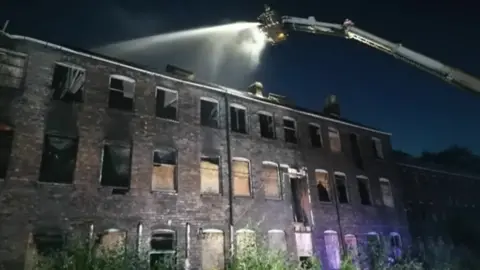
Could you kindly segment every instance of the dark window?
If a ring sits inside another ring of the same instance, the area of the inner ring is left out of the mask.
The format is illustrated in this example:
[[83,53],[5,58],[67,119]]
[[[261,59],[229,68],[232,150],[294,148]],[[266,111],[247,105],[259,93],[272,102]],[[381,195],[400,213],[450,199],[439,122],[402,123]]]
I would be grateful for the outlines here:
[[243,133],[247,133],[246,124],[246,110],[238,107],[231,106],[230,108],[230,112],[231,130],[235,132]]
[[178,94],[176,91],[170,90],[156,89],[156,116],[163,118],[175,120],[177,119]]
[[129,81],[125,80],[115,77],[110,77],[110,81],[109,86],[110,90],[109,95],[109,108],[112,108],[127,111],[133,111],[133,102],[135,86],[135,81]]
[[354,162],[357,167],[358,168],[363,170],[364,169],[363,162],[360,151],[360,148],[358,142],[358,136],[355,134],[351,133],[350,135],[350,139],[352,156]]
[[21,86],[24,75],[24,71],[25,67],[26,57],[17,54],[2,50],[0,50],[0,86],[15,88],[20,88]]
[[321,131],[320,127],[313,125],[310,124],[309,127],[309,132],[311,144],[314,147],[318,148],[322,147],[322,142]]
[[36,249],[36,250],[40,256],[54,256],[55,254],[56,253],[64,248],[64,243],[65,243],[63,235],[51,233],[53,234],[34,234],[34,236],[33,236]]
[[262,137],[271,139],[275,139],[275,127],[273,117],[272,115],[264,114],[259,114],[260,129],[261,135]]
[[343,175],[341,175],[335,174],[335,184],[337,189],[338,199],[339,203],[345,204],[349,203],[348,193],[346,183],[346,177]]
[[54,91],[52,99],[57,100],[61,100],[68,103],[76,102],[79,103],[83,102],[84,91],[83,91],[85,80],[85,71],[81,69],[60,64],[56,64],[54,70],[52,81],[52,87]]
[[301,269],[305,270],[314,269],[313,260],[311,257],[305,257],[303,256],[299,258],[300,261]]
[[369,188],[368,179],[366,178],[361,177],[357,177],[357,180],[361,204],[366,205],[371,205],[371,202]]
[[309,209],[310,208],[308,196],[308,184],[305,178],[290,178],[291,185],[292,199],[292,206],[294,214],[294,222],[302,223],[305,227],[310,225],[308,217]]
[[66,183],[72,183],[73,181],[76,162],[76,158],[78,146],[78,140],[72,138],[62,137],[50,135],[46,135],[45,139],[41,164],[39,182]]
[[150,263],[151,269],[164,269],[166,270],[175,269],[176,263],[175,241],[175,237],[174,233],[168,232],[157,232],[152,235],[150,242]]
[[330,188],[328,178],[328,173],[320,171],[316,171],[315,174],[316,179],[317,183],[317,188],[319,200],[323,202],[330,202]]
[[382,146],[381,140],[377,138],[372,138],[372,149],[374,153],[374,156],[379,159],[383,159],[384,158]]
[[112,144],[108,144],[104,146],[103,155],[103,160],[101,178],[101,185],[106,186],[110,186],[123,189],[128,189],[130,185],[131,152],[130,146],[116,145]]
[[283,119],[284,131],[285,141],[291,143],[297,143],[296,128],[296,124],[294,120],[288,119]]
[[202,99],[200,104],[201,110],[201,124],[202,126],[206,126],[214,128],[218,128],[219,124],[218,107],[218,103],[216,102],[204,100]]
[[[7,126],[0,123],[0,179],[5,179],[8,168],[11,152],[13,140],[13,131]],[[1,127],[5,127],[4,129]]]

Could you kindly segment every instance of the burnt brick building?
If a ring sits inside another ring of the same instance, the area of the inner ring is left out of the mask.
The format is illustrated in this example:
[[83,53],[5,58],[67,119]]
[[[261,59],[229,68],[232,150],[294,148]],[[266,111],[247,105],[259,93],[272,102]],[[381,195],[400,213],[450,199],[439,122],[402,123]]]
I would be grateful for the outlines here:
[[427,165],[417,162],[408,163],[399,163],[400,172],[404,187],[404,199],[411,236],[420,242],[442,241],[450,245],[467,247],[472,251],[479,252],[478,245],[480,238],[480,209],[478,203],[478,190],[480,186],[480,176],[466,173],[457,173],[434,164]]
[[9,269],[30,269],[36,257],[48,251],[48,247],[59,247],[75,232],[84,233],[104,247],[120,243],[148,252],[152,261],[175,252],[186,261],[185,265],[193,269],[208,269],[214,266],[222,267],[232,248],[241,248],[242,239],[261,238],[270,246],[286,250],[300,261],[316,253],[330,270],[337,268],[341,249],[357,252],[363,239],[383,240],[394,248],[409,238],[396,165],[391,154],[390,134],[342,119],[335,98],[329,98],[323,113],[296,108],[283,97],[263,92],[263,86],[257,83],[242,91],[197,81],[192,73],[170,66],[166,75],[117,60],[31,38],[5,34],[0,34],[0,179],[0,261]]

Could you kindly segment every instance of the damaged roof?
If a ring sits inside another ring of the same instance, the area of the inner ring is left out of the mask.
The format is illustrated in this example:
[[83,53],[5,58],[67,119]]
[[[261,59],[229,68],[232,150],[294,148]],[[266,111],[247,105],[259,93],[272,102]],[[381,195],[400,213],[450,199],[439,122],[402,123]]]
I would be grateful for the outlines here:
[[329,121],[347,125],[386,135],[391,136],[391,133],[385,132],[375,128],[371,127],[343,118],[331,117],[321,112],[289,104],[282,104],[271,100],[267,98],[255,97],[254,95],[250,95],[247,91],[243,91],[223,86],[208,82],[204,82],[197,79],[192,80],[187,78],[177,78],[163,74],[158,68],[150,67],[104,55],[87,50],[70,46],[55,44],[26,36],[7,34],[9,33],[0,33],[0,36],[5,36],[10,39],[30,42],[39,44],[68,53],[79,55],[87,58],[91,58],[100,61],[122,66],[126,68],[135,70],[139,72],[146,73],[155,76],[159,76],[166,79],[185,83],[194,86],[230,94],[239,97],[288,109],[296,112]]

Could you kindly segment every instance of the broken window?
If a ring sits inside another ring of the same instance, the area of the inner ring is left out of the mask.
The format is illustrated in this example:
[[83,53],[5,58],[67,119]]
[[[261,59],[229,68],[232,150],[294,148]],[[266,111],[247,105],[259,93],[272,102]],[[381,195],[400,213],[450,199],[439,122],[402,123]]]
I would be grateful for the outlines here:
[[235,196],[251,196],[250,177],[250,165],[248,161],[240,159],[233,159],[232,162],[232,167],[234,187],[233,192]]
[[120,250],[124,248],[126,243],[126,233],[127,232],[116,229],[108,229],[102,233],[97,236],[96,241],[97,250],[100,252],[108,252],[116,250]]
[[310,203],[310,199],[308,189],[308,184],[306,178],[290,178],[292,199],[292,205],[294,217],[294,222],[300,223],[304,226],[309,226],[310,224],[308,216],[311,212]]
[[296,122],[292,119],[285,118],[283,119],[284,131],[285,141],[291,143],[297,143],[296,128]]
[[3,49],[0,48],[0,86],[7,87],[16,88],[20,88],[23,79],[25,67],[26,59],[26,55],[19,53],[14,52]]
[[265,138],[274,139],[276,138],[274,120],[273,115],[265,113],[259,113],[260,130],[261,136]]
[[395,258],[397,258],[401,257],[402,249],[402,243],[400,235],[397,233],[393,232],[391,233],[390,234],[390,246],[392,254]]
[[363,170],[364,169],[363,165],[363,161],[361,155],[360,149],[358,141],[358,137],[356,134],[352,133],[350,135],[351,152],[352,156],[354,162],[357,167],[358,168]]
[[150,244],[150,252],[149,256],[150,264],[151,269],[164,269],[166,270],[175,269],[176,263],[176,247],[175,233],[170,231],[159,231],[153,233],[151,237]]
[[264,162],[263,163],[262,178],[264,186],[265,196],[268,197],[274,198],[278,198],[281,196],[278,165],[274,163]]
[[254,231],[247,229],[238,229],[236,233],[236,242],[237,254],[242,254],[242,252],[246,251],[246,250],[255,248],[256,244],[256,236]]
[[130,180],[131,172],[130,174],[131,164],[131,148],[132,147],[118,144],[105,144],[103,151],[103,156],[101,176],[101,186],[110,186],[121,189],[128,189],[130,185]]
[[109,90],[109,108],[112,108],[127,111],[133,111],[133,102],[135,90],[135,81],[132,79],[124,76],[118,75],[110,75]]
[[329,267],[329,269],[339,269],[340,267],[340,248],[338,236],[337,232],[330,230],[328,230],[324,232],[324,239],[325,243],[327,259]]
[[214,229],[207,229],[203,231],[203,237],[201,243],[201,249],[202,269],[212,269],[221,270],[225,268],[224,257],[224,236],[223,231]]
[[85,81],[85,69],[71,65],[59,63],[56,63],[54,69],[51,88],[55,89],[52,97],[55,100],[60,100],[64,101],[68,103],[76,102],[78,103],[83,102],[83,97],[84,93],[83,89]]
[[282,230],[269,230],[268,233],[268,248],[271,250],[275,250],[281,252],[286,252],[287,250],[285,232]]
[[338,199],[339,203],[345,204],[349,203],[348,193],[347,189],[346,176],[343,174],[341,174],[335,173],[335,183],[337,191]]
[[220,157],[212,157],[202,156],[200,163],[200,172],[201,176],[200,183],[200,188],[202,193],[212,193],[216,194],[220,193],[220,169],[219,171]]
[[209,100],[203,99],[201,99],[200,108],[201,106],[201,124],[202,126],[206,126],[214,128],[218,128],[219,126],[219,105],[217,101],[208,99]]
[[382,199],[385,206],[394,208],[394,201],[392,192],[390,182],[389,180],[384,178],[380,178],[380,186],[382,195]]
[[7,172],[12,148],[13,140],[13,130],[8,126],[0,123],[0,179],[5,179],[6,177]]
[[231,130],[235,132],[247,134],[246,121],[246,109],[237,105],[233,105],[231,106],[230,107],[230,120]]
[[46,135],[44,142],[42,159],[41,163],[39,180],[40,182],[63,183],[72,183],[73,181],[76,162],[76,158],[78,146],[78,140],[73,138],[62,137],[51,135]]
[[178,92],[173,90],[157,87],[156,92],[156,116],[167,119],[176,120],[177,118],[178,95]]
[[167,148],[162,149],[158,149],[153,152],[153,160],[152,183],[152,190],[156,191],[161,190],[165,190],[172,191],[176,190],[176,171],[177,157],[177,153],[175,149]]
[[321,128],[318,126],[313,124],[309,124],[309,129],[310,141],[312,146],[318,148],[322,147],[322,143]]
[[315,176],[317,184],[317,188],[319,200],[323,202],[329,202],[331,201],[330,192],[330,187],[328,179],[328,174],[326,171],[322,170],[316,170],[315,172]]
[[369,183],[368,178],[361,176],[357,176],[357,181],[360,198],[361,204],[366,205],[371,205],[371,201],[369,187]]
[[382,159],[384,158],[382,146],[381,140],[377,138],[372,138],[372,147],[374,154],[376,158]]
[[340,134],[338,130],[332,127],[330,127],[328,128],[328,132],[329,138],[331,151],[335,153],[341,152],[342,148],[341,147],[341,143]]

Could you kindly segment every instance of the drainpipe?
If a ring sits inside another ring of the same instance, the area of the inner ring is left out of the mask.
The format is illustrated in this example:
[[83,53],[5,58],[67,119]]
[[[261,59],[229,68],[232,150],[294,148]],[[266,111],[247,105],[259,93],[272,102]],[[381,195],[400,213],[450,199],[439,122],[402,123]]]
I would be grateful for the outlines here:
[[339,227],[340,241],[342,247],[343,253],[345,256],[347,249],[346,244],[345,244],[343,231],[341,223],[340,213],[338,196],[338,192],[336,186],[335,173],[333,173],[333,177],[334,189],[333,187],[334,193],[334,197],[335,203],[334,201],[336,211],[338,226]]
[[225,99],[226,120],[225,123],[226,134],[227,154],[227,159],[228,189],[228,193],[229,215],[229,228],[230,248],[230,252],[234,253],[233,252],[233,237],[234,233],[233,210],[233,187],[232,164],[231,141],[230,118],[230,112],[228,92],[227,90],[224,95]]

